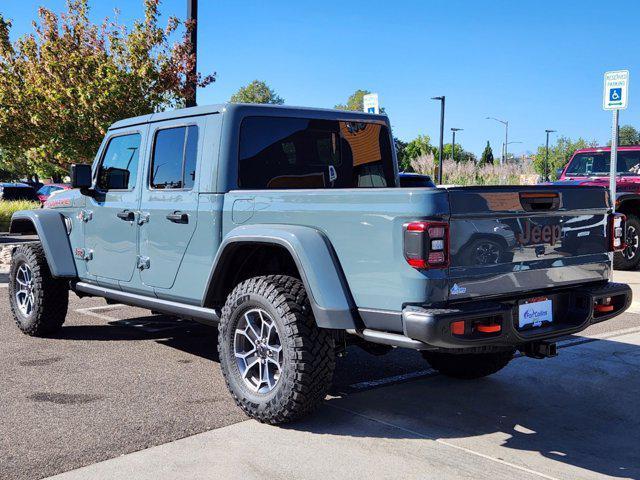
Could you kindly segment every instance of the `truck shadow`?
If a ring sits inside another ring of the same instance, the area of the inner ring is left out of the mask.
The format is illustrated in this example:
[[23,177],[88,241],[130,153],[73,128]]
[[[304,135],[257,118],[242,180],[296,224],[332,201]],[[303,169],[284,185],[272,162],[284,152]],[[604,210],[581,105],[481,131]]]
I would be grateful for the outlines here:
[[63,340],[100,341],[154,341],[159,344],[210,360],[218,362],[217,347],[217,328],[200,324],[189,320],[178,319],[162,315],[150,315],[148,316],[109,321],[103,324],[73,325],[66,325],[51,338]]
[[[561,350],[559,357],[541,361],[518,357],[503,371],[489,378],[471,381],[457,381],[440,375],[329,400],[320,415],[290,426],[283,427],[325,435],[433,440],[465,448],[557,477],[548,468],[561,471],[560,478],[577,478],[583,475],[554,462],[558,462],[600,474],[624,478],[640,478],[640,346],[603,340]],[[458,452],[462,462],[466,455]]]

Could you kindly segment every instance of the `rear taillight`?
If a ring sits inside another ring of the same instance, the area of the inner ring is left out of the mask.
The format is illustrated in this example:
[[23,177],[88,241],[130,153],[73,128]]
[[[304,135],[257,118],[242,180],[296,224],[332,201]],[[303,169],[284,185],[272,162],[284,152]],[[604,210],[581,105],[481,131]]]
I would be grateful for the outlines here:
[[419,269],[446,268],[449,263],[449,224],[442,222],[416,221],[404,225],[404,255],[408,263],[413,267]]
[[626,215],[619,213],[614,213],[609,216],[609,219],[610,251],[623,251],[626,247],[625,239],[626,221]]

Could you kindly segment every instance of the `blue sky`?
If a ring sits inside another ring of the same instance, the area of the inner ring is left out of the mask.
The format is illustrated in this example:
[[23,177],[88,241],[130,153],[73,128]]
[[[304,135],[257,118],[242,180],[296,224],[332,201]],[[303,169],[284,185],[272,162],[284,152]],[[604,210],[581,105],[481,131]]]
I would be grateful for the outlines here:
[[[439,105],[428,98],[441,94],[447,97],[445,142],[451,140],[450,126],[465,129],[456,136],[465,148],[479,155],[488,139],[498,155],[504,135],[503,126],[484,117],[493,116],[510,121],[510,141],[523,141],[508,148],[517,153],[533,150],[544,141],[545,127],[574,138],[580,136],[606,143],[610,136],[611,114],[601,109],[604,70],[630,69],[630,107],[620,115],[622,124],[631,123],[640,129],[640,36],[638,32],[640,2],[631,0],[612,3],[603,0],[549,1],[464,1],[460,0],[319,2],[283,0],[200,0],[200,69],[205,73],[217,71],[218,81],[199,93],[199,104],[225,101],[241,86],[256,78],[265,80],[291,105],[330,107],[345,100],[358,87],[378,92],[398,137],[407,140],[426,133],[436,142],[439,128]],[[3,0],[0,12],[14,21],[14,37],[30,30],[40,4],[60,11],[64,5],[64,0]],[[97,20],[120,8],[123,22],[142,14],[141,0],[90,0],[93,18]],[[163,0],[162,13],[184,16],[186,0]]]

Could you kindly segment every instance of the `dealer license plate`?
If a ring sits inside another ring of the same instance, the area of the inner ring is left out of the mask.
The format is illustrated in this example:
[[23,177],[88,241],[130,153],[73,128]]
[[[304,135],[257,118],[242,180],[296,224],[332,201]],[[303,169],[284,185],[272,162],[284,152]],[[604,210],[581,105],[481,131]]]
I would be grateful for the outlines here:
[[519,305],[519,328],[535,327],[539,327],[544,324],[553,322],[553,317],[552,300],[543,297],[531,300]]

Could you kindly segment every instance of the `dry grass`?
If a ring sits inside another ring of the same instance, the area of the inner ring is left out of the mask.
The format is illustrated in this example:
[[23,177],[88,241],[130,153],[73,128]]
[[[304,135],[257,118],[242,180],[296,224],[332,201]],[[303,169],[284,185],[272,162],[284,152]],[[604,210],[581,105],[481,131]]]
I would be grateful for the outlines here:
[[[490,165],[480,166],[471,162],[463,162],[457,163],[447,158],[443,163],[443,183],[449,185],[512,185],[531,184],[536,182],[538,176],[535,172],[531,162],[509,163],[505,165]],[[433,155],[426,155],[414,159],[411,163],[414,170],[419,173],[433,175],[435,160]]]

